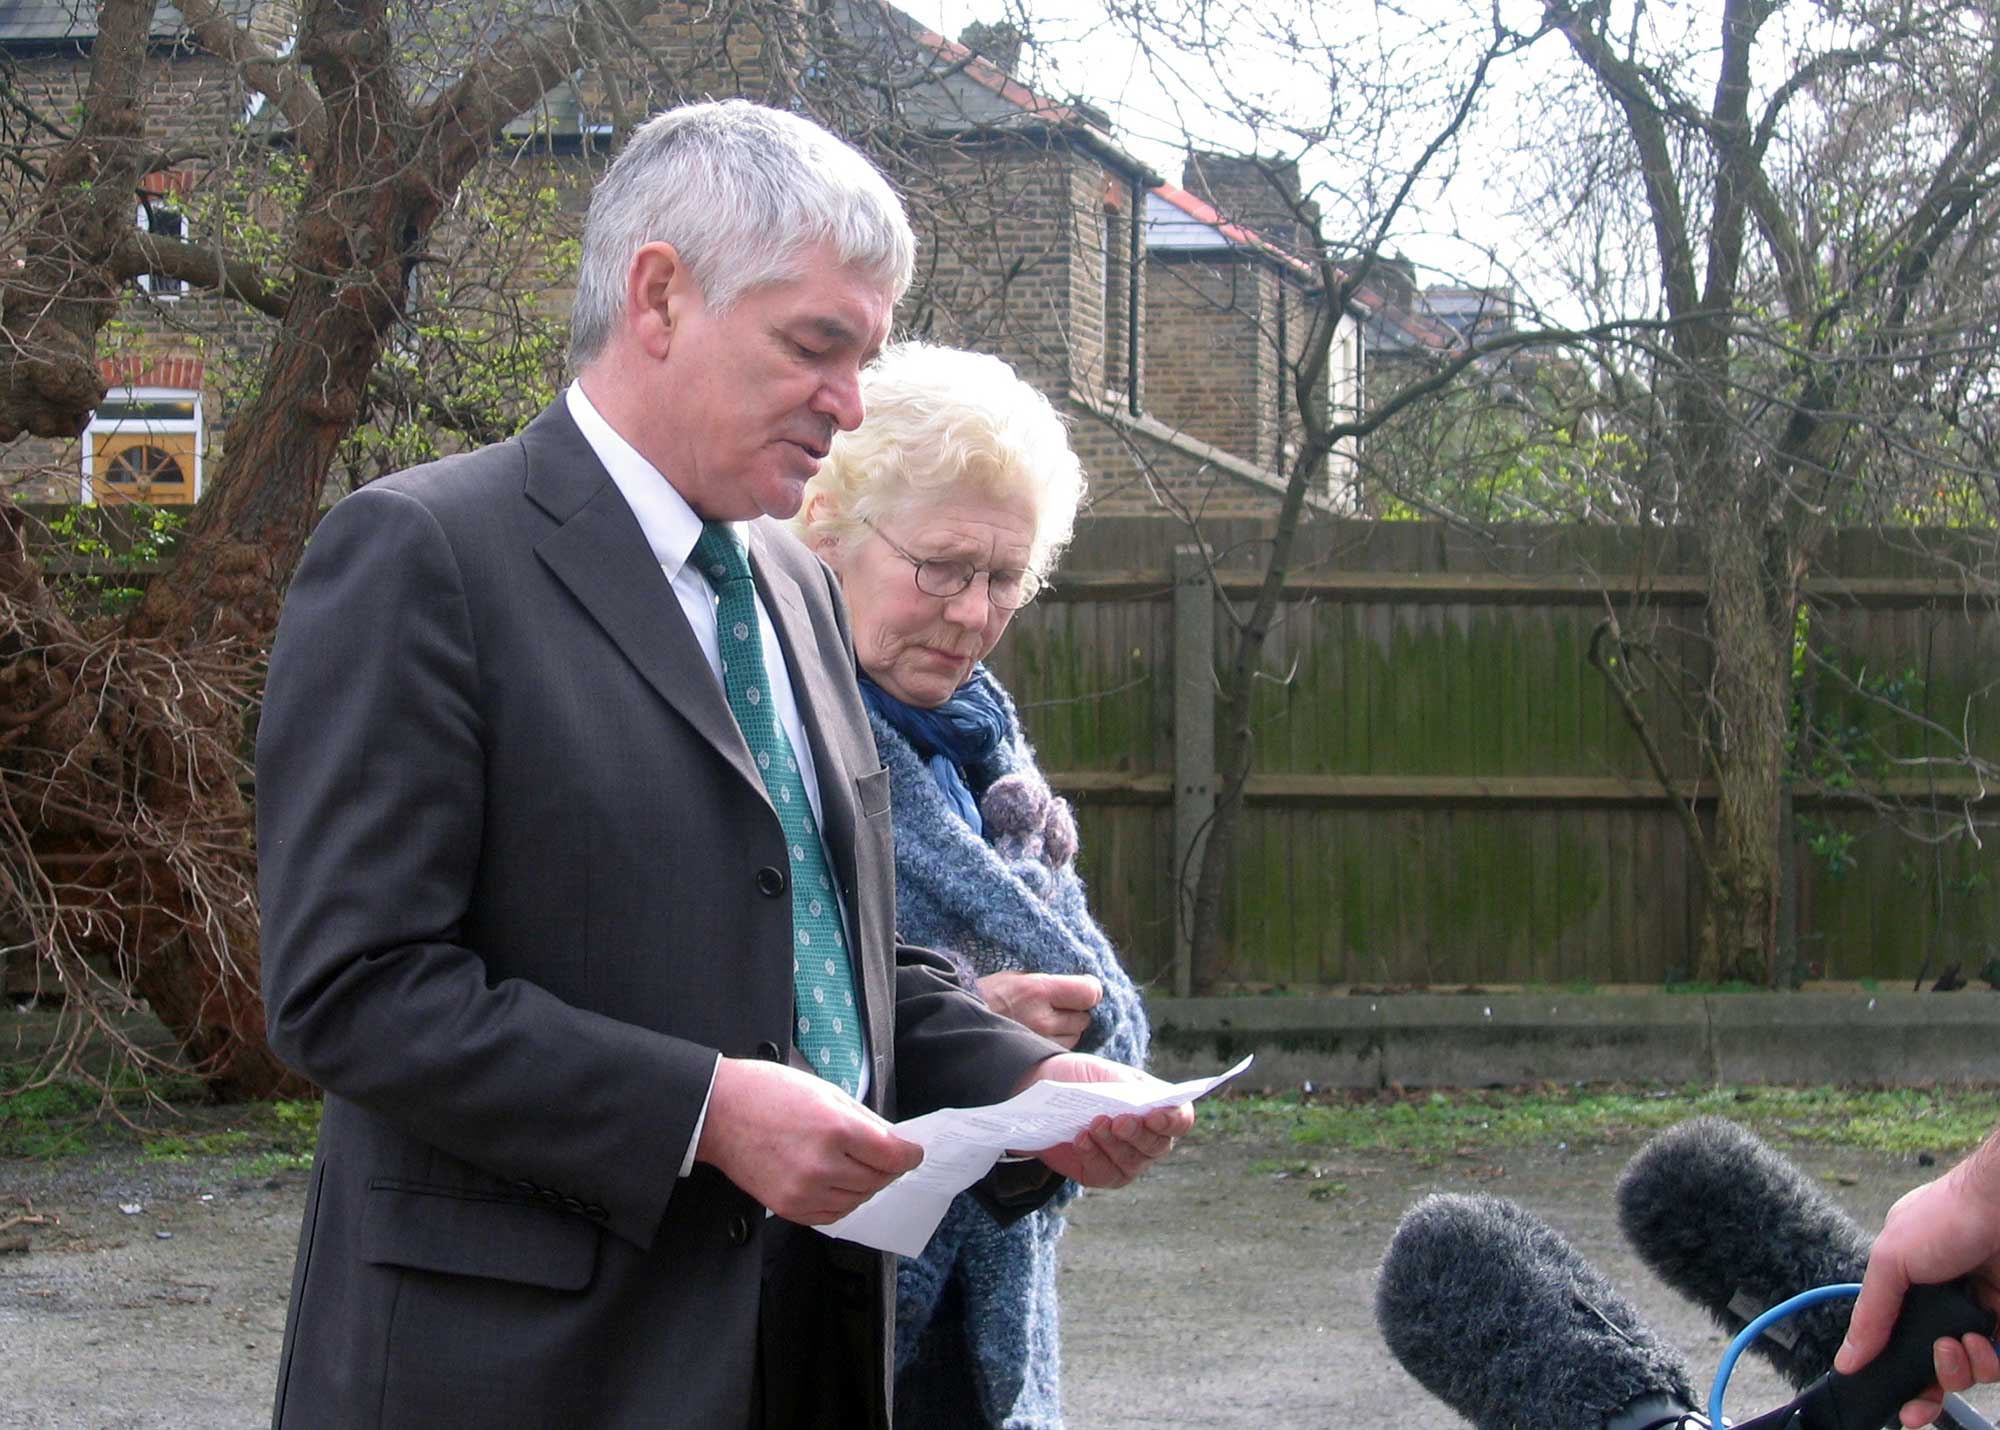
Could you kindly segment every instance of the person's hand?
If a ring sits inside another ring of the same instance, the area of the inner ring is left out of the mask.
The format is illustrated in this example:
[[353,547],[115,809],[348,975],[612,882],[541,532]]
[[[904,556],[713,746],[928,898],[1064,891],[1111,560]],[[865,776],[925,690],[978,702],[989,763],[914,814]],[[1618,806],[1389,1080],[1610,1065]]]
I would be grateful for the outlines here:
[[1089,1012],[1103,999],[1102,981],[1092,975],[1060,975],[1010,971],[987,975],[977,980],[978,991],[989,1008],[1072,1050],[1089,1024]]
[[827,1080],[776,1062],[726,1058],[719,1060],[695,1159],[712,1165],[771,1212],[799,1224],[818,1225],[837,1220],[923,1160],[923,1148],[896,1136],[888,1123]]
[[[1191,1131],[1195,1116],[1190,1106],[1156,1109],[1144,1115],[1101,1116],[1072,1141],[1030,1152],[1059,1175],[1091,1187],[1118,1187],[1128,1184],[1160,1157],[1172,1150],[1176,1139]],[[1115,1082],[1148,1080],[1146,1075],[1133,1068],[1091,1055],[1071,1052],[1049,1058],[1037,1066],[1016,1092],[1037,1081]]]
[[[1942,1178],[1906,1194],[1893,1206],[1873,1247],[1844,1343],[1833,1367],[1845,1375],[1861,1369],[1885,1347],[1905,1293],[1911,1285],[1944,1283],[1966,1276],[1976,1298],[2000,1315],[2000,1139],[1995,1139]],[[1964,1391],[1973,1384],[2000,1381],[2000,1359],[1991,1340],[1980,1336],[1938,1340],[1933,1350],[1937,1384],[1902,1408],[1899,1419],[1910,1428],[1932,1422],[1941,1412],[1944,1393]]]

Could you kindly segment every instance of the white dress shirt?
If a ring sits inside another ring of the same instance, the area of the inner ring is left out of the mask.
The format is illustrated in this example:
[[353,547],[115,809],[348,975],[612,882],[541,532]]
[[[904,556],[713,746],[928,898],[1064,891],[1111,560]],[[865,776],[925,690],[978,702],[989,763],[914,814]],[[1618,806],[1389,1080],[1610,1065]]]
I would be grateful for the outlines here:
[[[716,614],[719,596],[689,560],[704,523],[670,481],[611,427],[575,381],[564,394],[568,411],[633,512],[682,609],[720,690],[722,677]],[[793,751],[817,827],[823,829],[822,805],[812,752],[802,724],[788,666],[760,592],[755,596],[766,672],[776,714]],[[682,1177],[690,1171],[707,1110],[706,1101],[681,1167]],[[864,1047],[859,1095],[866,1097],[869,1062]],[[729,523],[736,541],[747,548],[741,523]],[[849,930],[849,947],[855,947],[843,900],[842,913]]]

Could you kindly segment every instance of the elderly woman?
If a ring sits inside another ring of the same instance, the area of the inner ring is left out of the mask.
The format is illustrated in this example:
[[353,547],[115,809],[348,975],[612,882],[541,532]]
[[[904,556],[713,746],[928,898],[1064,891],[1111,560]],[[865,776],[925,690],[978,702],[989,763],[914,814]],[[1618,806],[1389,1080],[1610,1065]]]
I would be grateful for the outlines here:
[[[1074,865],[1076,830],[1070,810],[1039,773],[1009,697],[981,665],[1017,610],[1032,600],[1073,528],[1084,480],[1061,420],[1043,397],[992,356],[907,343],[889,349],[863,379],[865,422],[839,438],[806,493],[797,528],[841,578],[876,743],[892,778],[899,937],[951,954],[993,1007],[1066,1044],[1137,1066],[1145,1055],[1147,1030],[1138,994],[1090,913]],[[1063,1199],[1003,1228],[966,1194],[955,1203],[922,1257],[903,1263],[898,1281],[897,1419],[916,1426],[986,1426],[1033,1430],[1061,1426],[1055,1259]]]

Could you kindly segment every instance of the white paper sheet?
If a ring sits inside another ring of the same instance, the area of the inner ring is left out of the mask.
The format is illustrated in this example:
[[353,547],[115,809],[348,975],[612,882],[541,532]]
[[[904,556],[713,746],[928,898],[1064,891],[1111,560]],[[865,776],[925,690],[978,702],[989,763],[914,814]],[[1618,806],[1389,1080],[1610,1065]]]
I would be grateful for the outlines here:
[[924,1163],[881,1190],[848,1216],[819,1228],[823,1233],[907,1256],[920,1255],[954,1197],[980,1179],[1008,1149],[1047,1148],[1076,1137],[1099,1116],[1137,1114],[1193,1102],[1241,1073],[1253,1060],[1248,1056],[1220,1075],[1173,1084],[1151,1077],[1120,1083],[1037,1082],[1003,1104],[971,1109],[943,1109],[896,1124],[897,1134],[926,1148]]

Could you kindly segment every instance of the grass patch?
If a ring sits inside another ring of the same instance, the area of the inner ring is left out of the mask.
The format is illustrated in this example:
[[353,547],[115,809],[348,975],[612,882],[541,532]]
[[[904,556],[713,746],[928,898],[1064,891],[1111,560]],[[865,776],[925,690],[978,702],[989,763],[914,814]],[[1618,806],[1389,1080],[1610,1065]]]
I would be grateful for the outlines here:
[[270,1175],[281,1170],[309,1165],[317,1136],[321,1108],[318,1102],[285,1101],[222,1107],[207,1103],[204,1087],[194,1078],[155,1074],[143,1082],[129,1069],[112,1069],[101,1082],[78,1077],[31,1086],[24,1068],[0,1066],[0,1157],[52,1161],[95,1153],[137,1153],[141,1160],[165,1163],[216,1162],[233,1175]]
[[154,1128],[145,1131],[141,1154],[148,1160],[164,1162],[221,1161],[233,1175],[269,1176],[279,1171],[309,1167],[317,1138],[321,1104],[317,1102],[283,1101],[237,1107],[228,1125]]
[[52,1160],[85,1152],[97,1139],[97,1129],[139,1119],[201,1095],[201,1085],[191,1078],[156,1075],[146,1082],[131,1068],[114,1067],[98,1080],[70,1077],[44,1083],[34,1083],[25,1067],[0,1065],[0,1156]]
[[1642,1136],[1704,1113],[1729,1118],[1767,1137],[1798,1142],[1839,1145],[1903,1156],[1927,1151],[1946,1158],[1969,1150],[2000,1122],[2000,1090],[1789,1088],[1684,1088],[1587,1087],[1554,1089],[1258,1096],[1212,1098],[1199,1109],[1197,1131],[1204,1136],[1280,1139],[1301,1147],[1418,1153],[1541,1143],[1584,1144]]

